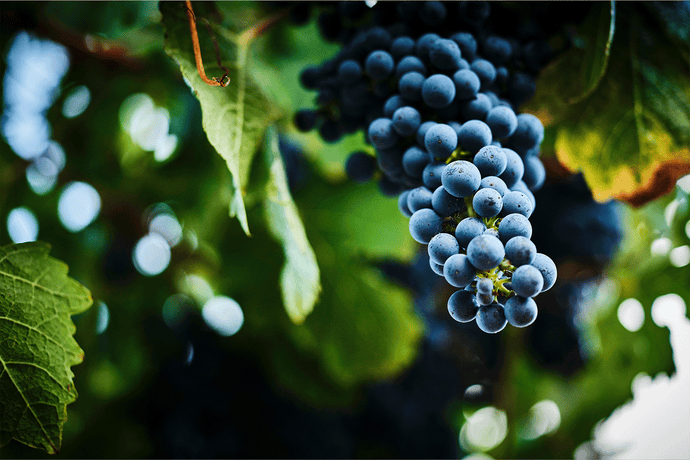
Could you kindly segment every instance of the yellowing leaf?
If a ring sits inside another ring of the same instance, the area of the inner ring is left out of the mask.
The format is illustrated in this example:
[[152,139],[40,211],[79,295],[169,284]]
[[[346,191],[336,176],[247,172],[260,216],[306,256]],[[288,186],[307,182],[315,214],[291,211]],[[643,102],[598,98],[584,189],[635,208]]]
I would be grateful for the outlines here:
[[76,329],[70,317],[87,309],[93,303],[89,291],[77,282],[67,277],[67,265],[47,255],[51,246],[41,241],[0,247],[0,446],[7,444],[13,438],[32,447],[40,447],[51,453],[57,453],[61,444],[63,424],[66,420],[66,406],[76,399],[77,393],[72,381],[73,375],[70,367],[83,361],[83,352],[72,336]]

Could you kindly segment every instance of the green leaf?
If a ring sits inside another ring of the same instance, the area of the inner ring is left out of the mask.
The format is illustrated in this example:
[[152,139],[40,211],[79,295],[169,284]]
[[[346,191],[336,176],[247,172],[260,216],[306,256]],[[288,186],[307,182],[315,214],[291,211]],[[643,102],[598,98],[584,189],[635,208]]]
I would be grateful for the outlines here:
[[40,447],[51,453],[57,453],[61,444],[63,426],[66,419],[66,406],[76,400],[77,393],[72,381],[73,375],[70,367],[83,361],[83,352],[73,338],[75,327],[70,317],[87,309],[93,303],[89,291],[77,282],[67,277],[67,265],[47,255],[51,247],[41,241],[0,247],[0,365],[0,447],[6,444],[13,438],[32,447]]
[[281,273],[280,280],[283,302],[288,314],[294,323],[301,324],[313,309],[321,289],[319,269],[314,252],[308,240],[299,213],[290,193],[284,167],[278,145],[278,137],[274,129],[269,129],[264,150],[264,159],[269,175],[265,190],[264,209],[267,226],[270,232],[283,248],[285,259]]
[[606,71],[615,30],[616,13],[615,2],[601,3],[594,6],[580,29],[574,47],[545,68],[540,74],[534,98],[525,106],[525,110],[538,116],[546,126],[560,121],[567,115],[569,106],[586,98],[597,88]]
[[[582,171],[596,200],[603,201],[615,196],[622,197],[631,196],[643,189],[649,200],[666,192],[664,184],[658,183],[660,170],[671,163],[687,163],[690,156],[690,81],[688,77],[688,62],[659,29],[653,27],[641,15],[640,7],[634,4],[619,5],[618,39],[614,42],[607,72],[595,90],[585,99],[568,107],[557,127],[556,150],[559,160],[569,169]],[[675,181],[677,177],[668,178],[662,175],[661,179]],[[682,174],[683,168],[677,168],[678,174]]]
[[[222,64],[229,69],[230,84],[226,87],[211,86],[203,82],[196,68],[187,15],[181,3],[161,2],[160,7],[166,32],[165,51],[177,62],[184,77],[200,101],[202,112],[202,124],[210,143],[226,162],[232,177],[230,215],[237,216],[245,232],[249,236],[249,231],[244,200],[252,161],[263,139],[266,130],[279,115],[278,111],[271,105],[259,86],[248,73],[249,49],[254,37],[252,29],[238,35],[210,22],[211,28],[219,46]],[[199,40],[206,74],[210,77],[221,77],[225,72],[217,65],[214,44],[202,18],[207,14],[203,3],[195,3]]]

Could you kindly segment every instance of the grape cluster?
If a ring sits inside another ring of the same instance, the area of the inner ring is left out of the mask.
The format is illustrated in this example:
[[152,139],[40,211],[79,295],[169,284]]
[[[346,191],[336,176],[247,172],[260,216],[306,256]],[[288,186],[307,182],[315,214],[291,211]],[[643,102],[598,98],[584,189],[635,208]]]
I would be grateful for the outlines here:
[[[409,232],[418,243],[427,244],[432,270],[459,290],[448,299],[449,314],[460,323],[475,320],[482,331],[496,334],[508,323],[521,328],[535,321],[538,309],[532,297],[552,287],[556,279],[556,264],[530,241],[532,230],[529,218],[536,204],[533,193],[543,185],[546,174],[538,153],[545,132],[539,120],[529,113],[516,114],[517,108],[534,94],[533,66],[527,65],[528,48],[516,40],[479,32],[488,16],[489,4],[461,2],[458,12],[475,32],[459,31],[443,37],[432,32],[416,35],[405,26],[416,19],[400,3],[398,9],[401,21],[387,26],[362,27],[352,34],[337,57],[316,67],[305,68],[300,77],[304,87],[317,90],[317,110],[303,109],[296,114],[295,123],[302,132],[317,128],[325,142],[337,142],[343,134],[363,130],[376,156],[363,151],[353,152],[346,161],[346,172],[351,179],[362,183],[376,177],[382,193],[397,197],[400,212],[409,218]],[[442,12],[448,7],[437,1],[414,5],[427,15]]]

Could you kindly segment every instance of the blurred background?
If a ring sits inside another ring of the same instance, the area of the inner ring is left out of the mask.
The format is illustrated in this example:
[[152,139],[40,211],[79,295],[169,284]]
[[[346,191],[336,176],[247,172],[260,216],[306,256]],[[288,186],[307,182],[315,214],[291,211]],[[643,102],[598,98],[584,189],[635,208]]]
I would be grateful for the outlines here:
[[[275,127],[290,187],[321,269],[322,294],[303,325],[293,325],[284,309],[278,284],[284,253],[263,222],[262,209],[247,198],[251,238],[228,216],[229,172],[202,130],[200,105],[163,49],[164,32],[157,2],[2,2],[0,36],[3,109],[0,145],[0,245],[38,240],[52,244],[51,255],[67,262],[72,276],[92,291],[94,306],[75,317],[76,339],[86,354],[83,363],[73,368],[79,399],[69,406],[60,458],[170,457],[573,458],[689,458],[690,452],[690,323],[686,314],[690,295],[690,174],[680,178],[670,192],[638,208],[614,201],[596,203],[582,176],[568,174],[546,147],[543,153],[549,174],[532,219],[535,245],[558,263],[559,282],[538,299],[539,317],[531,327],[487,335],[471,324],[454,323],[445,309],[452,288],[430,271],[426,249],[413,241],[395,200],[381,195],[375,183],[359,185],[346,180],[343,162],[364,141],[360,132],[328,146],[315,134],[298,133],[291,121],[295,110],[313,104],[314,95],[299,86],[299,71],[335,55],[339,46],[322,40],[314,17],[299,28],[286,19],[279,22],[253,45],[252,74],[284,114]],[[283,4],[233,2],[219,7],[230,27],[251,24],[287,6]],[[41,458],[49,455],[12,441],[0,453],[6,458]]]

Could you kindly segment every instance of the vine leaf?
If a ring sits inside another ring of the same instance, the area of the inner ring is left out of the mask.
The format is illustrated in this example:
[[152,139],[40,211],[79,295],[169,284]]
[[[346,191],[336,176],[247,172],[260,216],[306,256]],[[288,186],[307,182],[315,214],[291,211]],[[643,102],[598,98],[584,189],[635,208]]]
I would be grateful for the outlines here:
[[608,65],[611,47],[615,33],[616,11],[615,2],[596,4],[583,24],[576,41],[577,45],[544,69],[540,75],[535,96],[524,108],[539,117],[546,126],[561,120],[566,116],[569,106],[585,99],[596,89],[604,76]]
[[275,129],[270,129],[267,134],[264,150],[264,161],[269,174],[265,189],[264,210],[267,226],[274,238],[280,242],[283,248],[285,259],[280,277],[281,288],[284,306],[292,321],[300,325],[313,309],[321,290],[319,269],[314,252],[309,242],[297,208],[290,194],[287,179],[278,144],[278,138]]
[[[281,115],[270,103],[259,86],[248,73],[249,48],[255,36],[250,31],[237,35],[220,26],[210,24],[220,49],[222,63],[228,67],[230,82],[227,87],[213,87],[203,82],[196,69],[186,10],[175,2],[160,2],[163,23],[166,32],[165,51],[179,66],[183,76],[200,102],[202,113],[202,125],[209,141],[226,163],[231,175],[231,192],[230,215],[237,217],[246,234],[250,235],[244,200],[253,158],[262,142],[266,129]],[[219,76],[224,73],[216,63],[215,49],[210,35],[205,27],[199,29],[199,40],[205,68],[208,75]],[[205,17],[204,4],[196,2],[197,18]]]
[[[555,151],[560,162],[571,171],[582,171],[595,199],[605,201],[615,197],[636,206],[640,206],[668,192],[679,177],[690,171],[690,58],[687,48],[677,37],[688,36],[690,27],[672,29],[672,34],[641,5],[619,2],[617,9],[616,39],[612,42],[605,71],[595,87],[581,97],[570,100],[561,98],[541,99],[542,108],[533,111],[555,132]],[[569,75],[578,75],[578,68],[560,68],[560,77],[563,82],[570,82]],[[540,79],[537,86],[548,83]],[[591,39],[591,43],[604,42]],[[575,77],[573,86],[579,85]]]
[[13,438],[32,447],[40,447],[51,453],[58,453],[61,444],[62,429],[67,417],[66,406],[76,400],[77,396],[70,367],[83,361],[83,352],[73,338],[75,327],[69,316],[85,311],[93,301],[88,290],[77,282],[67,277],[67,265],[47,255],[51,247],[42,241],[0,247],[0,447],[6,444]]

